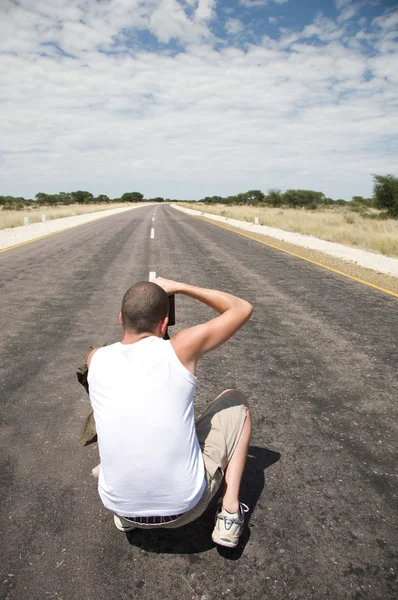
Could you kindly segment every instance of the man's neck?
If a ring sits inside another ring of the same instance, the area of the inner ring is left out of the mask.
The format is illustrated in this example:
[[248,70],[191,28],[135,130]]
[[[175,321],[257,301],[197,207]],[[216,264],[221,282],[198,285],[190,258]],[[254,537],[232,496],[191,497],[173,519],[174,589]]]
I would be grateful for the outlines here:
[[152,333],[148,332],[149,333],[136,334],[125,332],[122,340],[121,343],[125,345],[129,344],[133,344],[145,338],[153,336],[159,337],[156,333]]

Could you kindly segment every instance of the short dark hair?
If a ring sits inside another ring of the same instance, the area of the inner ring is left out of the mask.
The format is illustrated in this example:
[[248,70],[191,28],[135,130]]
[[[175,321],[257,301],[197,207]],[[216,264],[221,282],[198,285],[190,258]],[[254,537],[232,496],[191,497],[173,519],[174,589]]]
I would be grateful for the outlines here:
[[123,298],[121,311],[122,317],[123,328],[136,334],[153,332],[161,320],[162,320],[169,314],[170,304],[167,293],[158,285],[152,282],[143,281],[145,282],[139,282],[129,288]]

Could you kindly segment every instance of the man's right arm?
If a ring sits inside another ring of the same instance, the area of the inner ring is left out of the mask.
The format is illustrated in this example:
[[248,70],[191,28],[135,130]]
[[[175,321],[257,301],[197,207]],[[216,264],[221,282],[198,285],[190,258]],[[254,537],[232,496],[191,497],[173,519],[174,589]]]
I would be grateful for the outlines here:
[[159,278],[155,282],[166,290],[167,294],[180,293],[199,300],[220,313],[220,315],[205,323],[191,327],[180,332],[170,341],[178,357],[184,366],[194,374],[197,362],[203,355],[220,346],[229,339],[250,319],[253,308],[247,301],[222,291],[198,287]]

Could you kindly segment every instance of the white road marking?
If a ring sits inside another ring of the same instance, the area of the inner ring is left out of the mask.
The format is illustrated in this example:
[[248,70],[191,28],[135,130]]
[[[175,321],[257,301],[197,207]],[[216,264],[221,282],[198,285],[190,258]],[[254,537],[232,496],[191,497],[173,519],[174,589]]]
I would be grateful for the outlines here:
[[155,237],[155,233],[154,228],[151,228],[151,230],[150,239],[154,239]]
[[154,216],[152,219],[152,222],[154,222],[155,218]]
[[152,282],[156,279],[156,272],[154,271],[150,271],[149,274],[149,281]]

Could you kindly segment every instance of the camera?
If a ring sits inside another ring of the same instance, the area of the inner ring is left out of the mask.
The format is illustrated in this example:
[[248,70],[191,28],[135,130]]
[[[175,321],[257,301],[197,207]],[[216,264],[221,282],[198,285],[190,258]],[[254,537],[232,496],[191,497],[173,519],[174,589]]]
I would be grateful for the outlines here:
[[170,305],[169,314],[169,319],[168,326],[162,339],[169,340],[170,338],[168,331],[168,327],[170,326],[174,326],[175,324],[175,296],[173,293],[169,298]]

